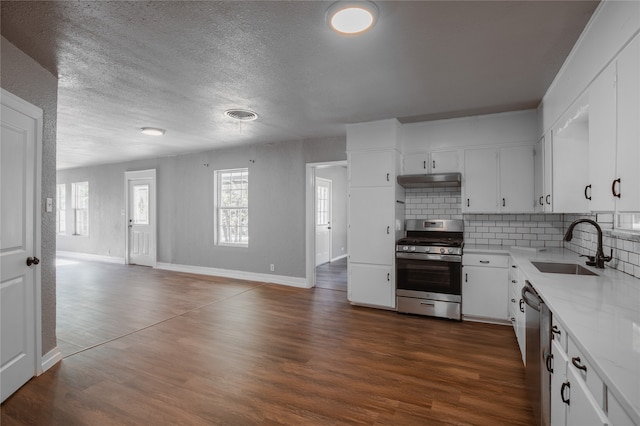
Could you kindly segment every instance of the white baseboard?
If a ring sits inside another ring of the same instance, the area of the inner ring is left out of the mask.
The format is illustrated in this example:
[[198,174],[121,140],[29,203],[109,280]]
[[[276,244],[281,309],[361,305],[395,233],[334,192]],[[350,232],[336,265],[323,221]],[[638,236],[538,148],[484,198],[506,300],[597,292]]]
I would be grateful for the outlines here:
[[120,257],[107,256],[85,253],[77,252],[61,251],[59,250],[55,253],[60,256],[78,259],[83,260],[97,261],[110,263],[123,264],[125,263],[125,259]]
[[167,263],[157,262],[156,268],[170,271],[190,273],[213,276],[218,276],[251,281],[271,283],[301,288],[309,288],[307,281],[305,278],[267,274],[215,268]]
[[334,262],[343,258],[347,257],[349,255],[345,253],[346,254],[341,255],[330,260],[330,262]]
[[43,373],[63,359],[62,354],[58,347],[56,347],[50,351],[46,354],[42,356],[41,360],[41,364],[42,372]]

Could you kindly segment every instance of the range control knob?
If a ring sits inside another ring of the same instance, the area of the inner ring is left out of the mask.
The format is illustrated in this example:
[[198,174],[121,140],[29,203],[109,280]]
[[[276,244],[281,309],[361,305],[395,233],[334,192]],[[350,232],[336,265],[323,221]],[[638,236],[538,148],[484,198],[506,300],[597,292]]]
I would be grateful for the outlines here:
[[440,254],[445,254],[445,248],[440,248]]
[[453,248],[449,248],[448,251],[449,254],[451,254],[455,251],[454,250]]
[[410,249],[410,251],[414,252],[416,251],[416,247],[415,246],[411,246]]
[[403,246],[402,249],[402,251],[408,251],[409,247],[407,246]]
[[426,247],[424,250],[425,253],[430,253],[431,249],[430,247]]

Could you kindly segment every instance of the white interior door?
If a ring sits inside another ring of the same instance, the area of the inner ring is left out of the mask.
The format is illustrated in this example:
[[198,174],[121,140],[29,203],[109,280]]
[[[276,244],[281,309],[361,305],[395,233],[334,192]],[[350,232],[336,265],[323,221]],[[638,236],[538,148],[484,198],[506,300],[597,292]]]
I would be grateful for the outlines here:
[[[127,245],[128,263],[138,265],[155,267],[156,259],[156,236],[155,213],[155,170],[138,172],[127,172],[127,228]],[[131,173],[137,174],[132,177]],[[145,172],[154,172],[145,174]]]
[[38,258],[40,249],[36,232],[39,227],[39,201],[38,181],[37,151],[42,132],[41,120],[25,114],[11,102],[12,98],[3,91],[1,111],[0,188],[0,317],[1,323],[0,360],[0,375],[1,401],[3,401],[37,373],[36,366],[37,331],[35,318],[36,312],[36,287],[39,282]]
[[331,261],[331,219],[332,191],[332,181],[327,179],[320,178],[316,178],[316,257],[316,266]]

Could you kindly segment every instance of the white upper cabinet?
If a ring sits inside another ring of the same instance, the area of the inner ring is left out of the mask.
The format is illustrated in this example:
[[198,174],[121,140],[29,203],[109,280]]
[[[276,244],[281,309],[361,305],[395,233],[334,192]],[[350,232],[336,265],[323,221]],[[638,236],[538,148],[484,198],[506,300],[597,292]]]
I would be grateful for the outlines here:
[[497,189],[498,181],[497,158],[497,152],[495,148],[483,148],[481,149],[470,149],[465,151],[465,164],[463,176],[463,201],[462,210],[466,213],[491,213],[497,211]]
[[359,152],[349,153],[348,158],[349,178],[351,187],[369,187],[394,186],[396,181],[396,167],[395,163],[396,159],[395,151],[370,151],[368,152]]
[[640,77],[640,36],[637,36],[621,53],[618,58],[617,69],[617,168],[616,179],[621,179],[616,184],[615,188],[620,195],[616,200],[617,210],[623,212],[640,212]]
[[564,115],[552,132],[553,162],[552,166],[553,184],[553,211],[559,213],[580,213],[589,212],[589,199],[591,192],[589,177],[589,105],[587,96],[582,96]]
[[399,130],[400,124],[396,119],[389,119],[372,122],[352,124],[347,125],[347,151],[375,150],[378,149],[398,149]]
[[430,154],[430,161],[429,165],[431,168],[431,173],[442,173],[459,172],[460,170],[459,161],[459,155],[458,151],[437,151]]
[[403,174],[415,174],[438,173],[460,172],[460,163],[458,151],[452,151],[419,152],[406,153],[403,157]]
[[533,212],[534,170],[533,145],[511,147],[472,149],[465,150],[465,162],[463,177],[463,203],[462,208],[464,213]]
[[589,144],[589,168],[590,200],[589,207],[591,211],[614,211],[615,203],[612,193],[612,185],[615,178],[616,134],[616,62],[614,61],[595,79],[588,89],[589,107],[588,132]]
[[533,212],[534,208],[534,183],[533,179],[534,175],[534,148],[530,146],[518,146],[512,147],[499,148],[499,156],[500,188],[499,207],[499,212]]

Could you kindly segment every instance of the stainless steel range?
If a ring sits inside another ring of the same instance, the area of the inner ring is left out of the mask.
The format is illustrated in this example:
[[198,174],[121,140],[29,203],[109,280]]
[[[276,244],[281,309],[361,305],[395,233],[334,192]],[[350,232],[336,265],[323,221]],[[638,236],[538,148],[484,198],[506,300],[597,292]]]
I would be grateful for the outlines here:
[[461,275],[464,225],[462,220],[436,220],[419,219],[406,221],[406,236],[396,242],[396,291],[398,312],[417,314],[461,320]]

